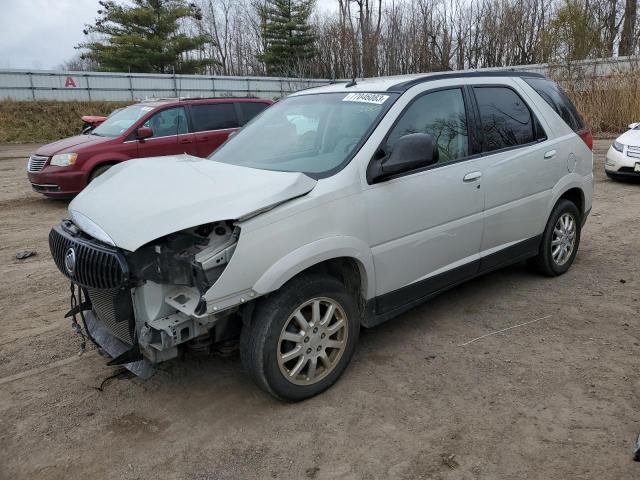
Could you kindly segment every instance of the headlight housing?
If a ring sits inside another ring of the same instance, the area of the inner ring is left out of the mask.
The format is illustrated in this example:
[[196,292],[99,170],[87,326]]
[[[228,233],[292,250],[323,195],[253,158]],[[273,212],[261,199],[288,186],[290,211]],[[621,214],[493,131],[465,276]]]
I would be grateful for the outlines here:
[[617,141],[614,141],[612,145],[613,148],[618,151],[622,153],[625,146]]
[[77,153],[67,153],[63,154],[54,155],[50,161],[50,165],[55,166],[59,166],[64,167],[74,165],[77,159]]

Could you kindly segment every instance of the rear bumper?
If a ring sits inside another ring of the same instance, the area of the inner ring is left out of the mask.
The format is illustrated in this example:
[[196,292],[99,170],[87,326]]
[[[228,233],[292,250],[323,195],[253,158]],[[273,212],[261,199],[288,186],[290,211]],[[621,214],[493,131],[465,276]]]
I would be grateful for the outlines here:
[[88,177],[87,172],[76,170],[67,170],[67,167],[57,167],[45,166],[44,169],[38,172],[27,172],[27,175],[34,191],[52,197],[71,197],[76,195],[86,186]]

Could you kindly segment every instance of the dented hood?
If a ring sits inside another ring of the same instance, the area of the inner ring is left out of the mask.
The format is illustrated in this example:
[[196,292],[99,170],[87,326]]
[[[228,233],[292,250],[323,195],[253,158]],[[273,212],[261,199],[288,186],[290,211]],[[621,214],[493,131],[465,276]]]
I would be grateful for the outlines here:
[[69,205],[70,214],[78,213],[87,218],[105,232],[118,247],[131,251],[159,237],[188,228],[220,220],[235,220],[274,206],[285,201],[305,194],[314,188],[316,181],[301,173],[268,171],[232,165],[185,155],[131,160],[117,165],[91,183]]

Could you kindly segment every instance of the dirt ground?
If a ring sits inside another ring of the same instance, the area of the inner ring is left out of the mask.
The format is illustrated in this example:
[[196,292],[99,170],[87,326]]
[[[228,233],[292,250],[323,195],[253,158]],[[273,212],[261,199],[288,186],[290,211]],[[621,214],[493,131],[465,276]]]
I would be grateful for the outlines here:
[[[48,254],[47,233],[65,214],[66,202],[48,200],[31,191],[25,175],[25,158],[35,145],[0,146],[0,479],[266,479],[635,479],[640,478],[640,464],[632,461],[633,442],[640,431],[640,319],[638,315],[640,283],[640,185],[611,182],[603,174],[603,155],[610,142],[597,141],[595,167],[597,178],[593,212],[585,228],[577,260],[567,275],[553,279],[536,276],[520,265],[496,272],[451,291],[383,326],[363,332],[355,359],[341,380],[326,393],[300,404],[281,404],[257,389],[243,373],[238,357],[172,361],[148,381],[120,377],[101,384],[113,371],[93,349],[78,357],[79,343],[63,316],[68,308],[68,286]],[[551,317],[461,346],[477,336],[547,316]],[[14,255],[22,249],[36,249],[36,256],[19,262]]]

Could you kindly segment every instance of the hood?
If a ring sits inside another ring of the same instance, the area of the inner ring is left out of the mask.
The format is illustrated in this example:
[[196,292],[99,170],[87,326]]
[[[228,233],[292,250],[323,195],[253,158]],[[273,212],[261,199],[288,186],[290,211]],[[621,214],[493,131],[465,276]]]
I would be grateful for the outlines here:
[[235,220],[307,193],[314,188],[317,181],[301,173],[268,171],[220,163],[187,155],[129,160],[114,166],[84,189],[69,205],[70,214],[78,213],[88,218],[105,232],[117,246],[133,252],[144,244],[168,234],[199,225],[217,221]]
[[73,152],[73,147],[83,147],[107,142],[114,139],[111,137],[103,137],[95,135],[79,135],[67,138],[39,147],[36,153],[37,155],[48,156],[52,156],[59,153],[69,153]]
[[634,146],[640,146],[640,130],[629,130],[624,133],[619,137],[617,139],[618,142],[625,145]]

